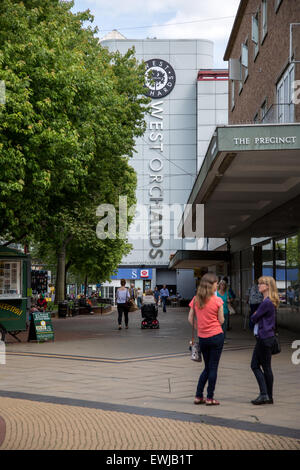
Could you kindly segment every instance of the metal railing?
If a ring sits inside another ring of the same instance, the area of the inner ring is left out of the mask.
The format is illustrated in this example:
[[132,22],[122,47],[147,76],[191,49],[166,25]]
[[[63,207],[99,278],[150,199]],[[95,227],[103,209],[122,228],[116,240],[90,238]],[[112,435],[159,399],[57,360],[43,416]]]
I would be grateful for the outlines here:
[[287,124],[296,122],[295,119],[295,105],[292,103],[287,104],[284,103],[280,104],[272,104],[262,118],[259,118],[251,120],[243,120],[235,121],[231,124],[257,125],[262,124]]

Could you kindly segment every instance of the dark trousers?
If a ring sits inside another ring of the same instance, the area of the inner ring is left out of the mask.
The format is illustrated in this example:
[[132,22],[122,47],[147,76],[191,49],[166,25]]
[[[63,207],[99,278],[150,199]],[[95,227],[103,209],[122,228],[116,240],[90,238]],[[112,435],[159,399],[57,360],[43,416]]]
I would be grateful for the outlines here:
[[274,336],[269,338],[263,339],[258,338],[254,349],[251,364],[251,368],[255,376],[259,386],[260,394],[264,395],[268,395],[269,398],[273,398],[273,375],[271,367],[272,348],[274,341]]
[[128,308],[125,304],[119,303],[118,305],[117,303],[118,317],[118,325],[121,325],[122,323],[122,316],[124,312],[125,326],[128,326]]
[[215,386],[216,384],[218,367],[223,347],[224,341],[224,333],[219,334],[208,338],[199,338],[199,343],[201,351],[204,361],[205,367],[202,373],[199,378],[196,394],[196,397],[201,398],[203,397],[204,387],[208,381],[207,396],[208,399],[212,399],[214,395]]
[[168,297],[166,296],[162,296],[161,299],[162,300],[163,312],[166,312],[166,302]]

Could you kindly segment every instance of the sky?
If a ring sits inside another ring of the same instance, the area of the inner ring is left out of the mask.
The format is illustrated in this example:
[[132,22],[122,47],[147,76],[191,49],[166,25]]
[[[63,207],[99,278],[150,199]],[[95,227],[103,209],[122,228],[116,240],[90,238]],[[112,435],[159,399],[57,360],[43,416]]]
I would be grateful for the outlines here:
[[214,68],[227,68],[228,63],[222,61],[240,0],[110,0],[76,0],[72,12],[83,11],[89,9],[94,17],[93,25],[98,27],[99,31],[98,35],[100,39],[115,28],[128,39],[143,39],[156,37],[158,39],[208,39],[214,41]]

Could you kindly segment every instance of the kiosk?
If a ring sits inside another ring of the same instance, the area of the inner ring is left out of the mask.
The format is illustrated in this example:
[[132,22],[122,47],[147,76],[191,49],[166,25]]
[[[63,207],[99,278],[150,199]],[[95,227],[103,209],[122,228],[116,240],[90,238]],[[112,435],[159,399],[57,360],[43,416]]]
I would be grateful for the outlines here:
[[30,279],[30,264],[31,266],[30,256],[19,251],[5,247],[0,247],[0,338],[4,341],[7,332],[20,342],[20,339],[16,336],[22,331],[26,331],[29,306],[30,299],[29,295]]

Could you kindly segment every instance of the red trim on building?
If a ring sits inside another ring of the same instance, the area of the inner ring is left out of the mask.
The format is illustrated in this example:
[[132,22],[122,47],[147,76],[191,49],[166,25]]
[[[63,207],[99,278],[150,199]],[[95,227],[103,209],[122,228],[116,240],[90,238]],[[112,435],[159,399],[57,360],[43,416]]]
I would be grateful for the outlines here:
[[200,81],[227,81],[229,76],[229,74],[228,69],[220,70],[221,69],[217,70],[210,69],[212,70],[200,70],[198,73],[197,80]]

